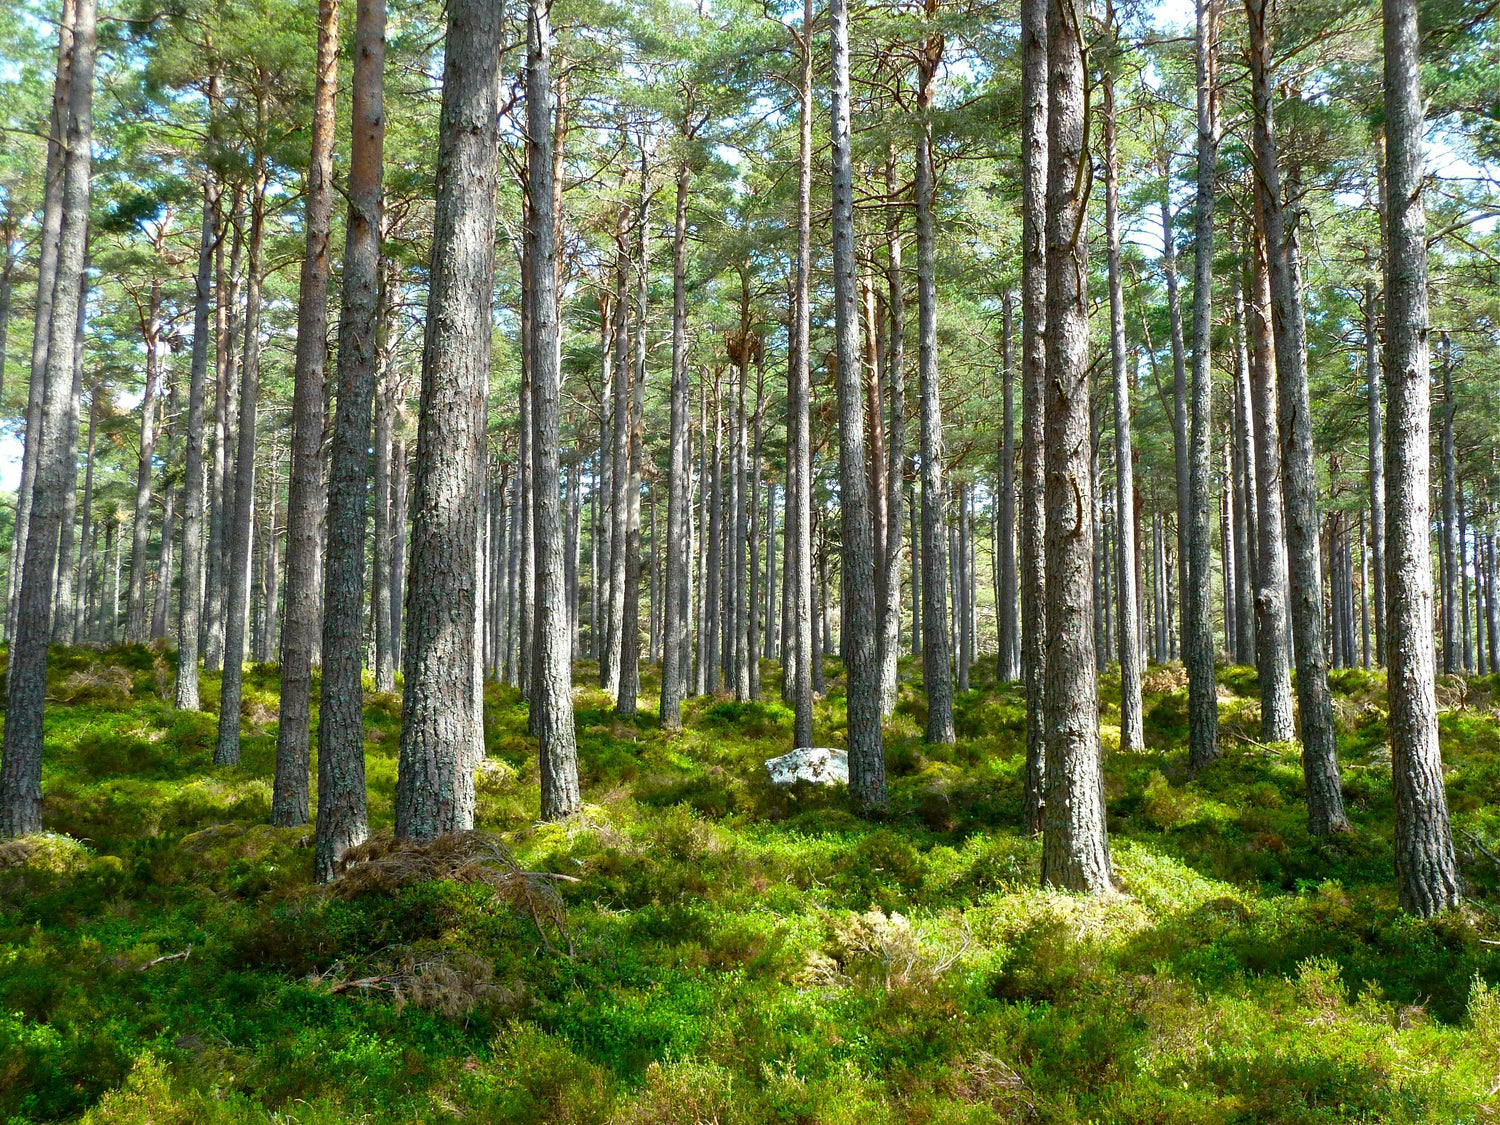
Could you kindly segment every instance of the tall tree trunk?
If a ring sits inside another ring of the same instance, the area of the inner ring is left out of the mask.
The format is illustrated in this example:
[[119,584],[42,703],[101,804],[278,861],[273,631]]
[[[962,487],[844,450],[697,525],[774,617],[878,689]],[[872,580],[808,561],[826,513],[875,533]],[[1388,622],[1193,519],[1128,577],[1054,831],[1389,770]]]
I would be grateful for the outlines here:
[[1418,13],[1415,0],[1383,0],[1384,90],[1387,144],[1386,373],[1388,411],[1386,453],[1388,688],[1395,805],[1394,858],[1400,906],[1423,917],[1458,905],[1460,892],[1441,767],[1433,669],[1429,504],[1429,382],[1426,225],[1423,196],[1422,140],[1424,125],[1420,86]]
[[73,380],[80,289],[83,285],[89,212],[96,15],[94,0],[77,0],[74,24],[62,34],[72,39],[70,79],[65,113],[66,131],[56,134],[66,141],[53,309],[50,314],[40,427],[27,433],[37,443],[36,474],[16,627],[10,646],[6,682],[6,707],[0,770],[0,836],[10,837],[41,831],[41,779],[49,617],[53,601],[52,579],[64,498],[65,476],[61,445]]
[[759,593],[761,526],[760,522],[764,392],[764,351],[762,339],[758,335],[755,339],[755,354],[757,378],[755,403],[751,425],[752,429],[748,491],[749,524],[747,541],[748,545],[747,584],[746,598],[747,606],[745,659],[748,675],[748,699],[759,701],[761,694],[760,647],[759,640],[762,623],[762,606]]
[[614,302],[613,422],[610,521],[610,576],[608,581],[609,601],[606,631],[606,651],[601,667],[601,687],[618,698],[624,640],[624,629],[629,470],[629,403],[631,372],[628,356],[627,314],[628,310],[627,290],[628,260],[626,247],[627,213],[622,208],[616,239],[616,286]]
[[845,600],[841,645],[846,674],[847,738],[850,795],[857,807],[868,810],[885,808],[887,797],[880,713],[880,672],[878,664],[873,531],[866,463],[864,411],[860,382],[859,327],[856,305],[857,269],[855,257],[850,90],[850,53],[847,0],[832,0],[830,7],[832,71],[832,218],[835,326],[840,440],[839,460],[842,561],[841,573]]
[[[254,506],[256,413],[259,383],[260,323],[267,159],[264,153],[256,153],[252,191],[240,397],[233,517],[226,525],[227,552],[223,578],[226,586],[223,665],[215,765],[237,765],[240,757],[240,729],[243,663],[252,548],[252,526]],[[263,120],[266,96],[263,86],[257,93],[257,120]]]
[[1211,574],[1212,566],[1210,510],[1211,486],[1210,444],[1212,371],[1211,367],[1213,219],[1220,127],[1217,96],[1218,0],[1196,0],[1197,18],[1196,50],[1197,88],[1197,186],[1195,208],[1192,393],[1189,445],[1188,537],[1188,582],[1184,596],[1184,650],[1189,680],[1190,766],[1200,768],[1218,757],[1218,712],[1211,613]]
[[997,627],[997,678],[1002,682],[1015,681],[1019,674],[1019,622],[1017,608],[1018,575],[1016,553],[1016,504],[1013,345],[1013,293],[1007,288],[1002,295],[1002,415],[997,497],[995,507],[995,564],[998,568],[996,617]]
[[1234,472],[1236,603],[1237,630],[1235,658],[1239,664],[1253,664],[1256,656],[1255,596],[1257,568],[1257,528],[1261,517],[1258,507],[1261,503],[1252,440],[1253,429],[1251,380],[1243,282],[1244,270],[1237,264],[1231,273],[1233,322],[1236,353],[1234,407],[1234,436],[1235,468]]
[[[624,718],[636,715],[640,678],[640,591],[642,579],[641,516],[641,493],[643,472],[644,402],[647,350],[647,299],[649,291],[649,194],[647,156],[643,148],[641,155],[641,178],[637,217],[638,259],[636,270],[637,292],[635,304],[634,371],[626,419],[628,443],[625,506],[623,627],[616,713]],[[571,714],[570,678],[569,691],[564,704]]]
[[[73,549],[77,506],[77,450],[83,380],[83,365],[88,287],[86,249],[84,279],[79,288],[78,309],[68,407],[64,425],[63,444],[59,453],[63,466],[63,504],[57,557],[55,591],[51,628],[52,643],[71,644],[75,641],[73,611],[75,570]],[[168,581],[170,574],[170,542],[171,508],[169,503],[164,521],[163,557],[166,561],[162,582]]]
[[1289,583],[1310,830],[1317,835],[1348,829],[1340,787],[1336,740],[1324,645],[1313,452],[1297,245],[1283,208],[1271,96],[1270,45],[1263,0],[1246,0],[1254,101],[1255,178],[1264,220],[1278,386],[1278,419],[1282,449],[1282,487],[1286,524]]
[[75,62],[77,0],[62,0],[58,29],[59,36],[45,170],[37,268],[37,294],[35,302],[25,432],[28,438],[23,451],[21,478],[18,485],[9,580],[5,636],[14,640],[18,625],[19,601],[41,445],[44,397],[51,336],[50,330],[61,250],[61,234],[64,218],[67,139],[72,123],[70,116],[71,81]]
[[[93,520],[93,501],[98,405],[95,389],[90,390],[89,426],[85,458],[85,474],[82,515],[79,540],[79,556],[73,610],[73,643],[78,643],[88,639],[90,596],[93,574],[94,541],[98,532]],[[182,652],[179,648],[179,663],[182,659]],[[196,674],[193,678],[196,687]]]
[[149,540],[153,465],[160,384],[163,374],[160,369],[161,310],[163,297],[161,278],[153,276],[147,303],[141,313],[140,324],[145,355],[145,384],[140,406],[141,415],[137,459],[132,531],[132,546],[126,621],[126,639],[134,643],[145,643],[148,639],[148,623],[145,599],[148,566],[147,551]]
[[[384,115],[383,106],[386,0],[356,0],[348,197],[337,360],[338,394],[331,440],[327,500],[328,539],[324,560],[321,641],[323,665],[319,701],[319,767],[315,878],[331,881],[345,852],[368,835],[363,750],[363,622],[368,454],[379,362]],[[298,779],[305,785],[305,758]]]
[[1047,389],[1046,198],[1049,157],[1048,21],[1050,13],[1047,0],[1021,0],[1022,110],[1022,242],[1021,253],[1022,359],[1022,469],[1020,531],[1021,670],[1026,690],[1026,765],[1023,794],[1023,828],[1034,834],[1042,831],[1046,760],[1045,711],[1047,624],[1045,464],[1046,444],[1045,408]]
[[559,819],[576,811],[580,803],[563,583],[562,532],[559,508],[560,376],[551,81],[550,77],[551,31],[546,0],[531,0],[528,12],[528,61],[527,65],[528,171],[532,188],[527,232],[531,253],[534,342],[532,393],[536,635],[531,705],[541,764],[541,812],[544,819]]
[[797,258],[789,358],[788,425],[792,470],[789,474],[788,511],[784,533],[788,547],[789,602],[792,608],[793,628],[789,655],[793,677],[791,696],[794,712],[794,747],[812,746],[814,682],[813,561],[810,390],[811,201],[812,156],[814,0],[805,0],[799,43],[801,52],[797,222]]
[[373,525],[372,563],[372,592],[375,644],[375,685],[377,692],[395,691],[395,657],[392,576],[392,451],[396,406],[390,321],[396,283],[395,270],[388,260],[383,263],[376,329],[377,375],[374,409],[372,471]]
[[[211,121],[209,143],[205,153],[203,191],[204,201],[194,293],[194,319],[184,453],[183,540],[178,625],[178,656],[174,700],[178,710],[199,710],[199,644],[204,591],[203,511],[204,493],[203,451],[210,309],[215,253],[219,244],[218,225],[222,186],[210,163],[216,148],[215,123]],[[211,114],[217,102],[218,76],[209,79]],[[88,534],[90,484],[86,485],[84,535]],[[93,415],[91,407],[90,471],[92,475]]]
[[1042,884],[1094,894],[1108,893],[1113,882],[1106,830],[1092,625],[1092,486],[1089,443],[1087,256],[1087,199],[1082,196],[1085,131],[1085,74],[1082,35],[1083,11],[1074,0],[1048,0],[1048,165],[1046,222],[1047,335],[1046,486],[1047,663],[1046,692],[1046,791],[1042,860]]
[[[170,480],[164,480],[162,527],[157,566],[157,580],[149,636],[152,641],[162,640],[166,637],[174,548],[175,495]],[[71,554],[71,536],[65,522],[62,546]],[[71,603],[71,590],[67,597]],[[76,468],[76,452],[73,461]]]
[[[1111,361],[1115,438],[1115,473],[1117,620],[1118,657],[1121,671],[1121,751],[1144,750],[1141,648],[1136,614],[1133,455],[1129,382],[1127,373],[1119,210],[1119,163],[1113,70],[1106,69],[1102,78],[1106,182],[1106,226],[1111,334]],[[1106,22],[1117,44],[1115,17],[1112,0],[1106,8]]]
[[1379,336],[1377,328],[1377,302],[1375,281],[1366,282],[1364,293],[1364,311],[1366,390],[1368,409],[1368,441],[1370,532],[1372,556],[1375,656],[1376,664],[1386,665],[1386,640],[1385,551],[1386,529],[1384,465],[1381,413],[1381,361]]
[[[1169,317],[1169,330],[1173,369],[1173,400],[1172,423],[1176,494],[1175,520],[1176,524],[1177,596],[1175,605],[1185,607],[1188,581],[1187,546],[1188,511],[1190,504],[1190,458],[1188,444],[1188,392],[1185,345],[1176,257],[1172,202],[1171,154],[1165,151],[1162,155],[1163,193],[1161,212],[1163,232],[1163,251],[1162,266],[1166,281]],[[1174,654],[1186,635],[1186,623],[1171,620],[1168,627],[1170,649]]]
[[[332,210],[332,161],[335,138],[335,100],[337,87],[339,0],[320,0],[310,159],[306,187],[306,247],[301,269],[292,412],[293,427],[287,517],[286,603],[281,651],[281,704],[271,822],[284,828],[306,822],[308,814],[311,666],[320,628],[319,554],[326,495],[322,456],[325,409],[323,389],[327,354],[330,225]],[[354,259],[355,224],[360,218],[351,207],[346,259]],[[369,143],[368,117],[354,127],[354,143]],[[357,29],[356,59],[372,47],[363,27]],[[348,304],[352,286],[363,286],[363,279],[344,279],[348,313],[361,312]],[[354,173],[364,181],[370,170],[356,155]],[[379,151],[375,156],[375,207],[378,216]],[[365,253],[370,235],[361,228],[359,258]],[[356,79],[356,97],[370,98]],[[380,114],[379,89],[375,90],[375,114]],[[383,20],[383,15],[366,15],[361,4],[359,15]],[[360,191],[369,193],[368,182],[361,182]],[[378,225],[374,235],[378,252]]]
[[[206,547],[203,612],[201,642],[205,670],[215,670],[221,666],[224,640],[225,564],[225,541],[233,498],[230,494],[233,476],[230,461],[231,429],[230,422],[236,372],[233,324],[234,310],[237,303],[239,266],[244,246],[239,227],[243,193],[241,185],[235,184],[228,212],[215,249],[216,291],[215,335],[216,343],[213,455],[208,491],[209,525]],[[225,240],[232,244],[226,264]]]
[[[450,0],[448,11],[428,313],[424,343],[418,441],[414,486],[411,569],[414,577],[407,594],[403,711],[396,798],[396,836],[421,841],[473,826],[474,723],[481,721],[472,703],[477,453],[485,426],[482,412],[489,372],[491,295],[493,283],[498,69],[502,23],[499,9],[480,0]],[[550,209],[550,158],[529,168],[533,208]],[[538,263],[533,244],[533,287],[539,273],[550,291],[555,266],[547,252]],[[532,215],[527,238],[550,244],[550,214],[539,224]],[[532,135],[531,145],[550,146],[550,117],[542,117],[542,136]],[[531,367],[546,363],[556,346],[534,350]],[[325,619],[335,616],[331,597]]]
[[919,353],[923,591],[924,622],[923,671],[929,709],[924,740],[932,744],[953,744],[955,740],[953,717],[953,686],[945,583],[948,567],[943,509],[944,501],[942,422],[937,367],[935,249],[933,218],[934,174],[930,118],[933,78],[941,57],[942,40],[930,34],[919,61],[918,111],[921,116],[916,167],[917,261],[919,319]]
[[[903,509],[906,451],[905,388],[905,305],[900,210],[892,208],[887,212],[886,233],[887,254],[886,301],[889,322],[882,367],[884,397],[889,411],[886,427],[885,499],[885,540],[882,551],[884,600],[880,608],[881,707],[884,718],[893,715],[898,695],[898,664],[901,642],[901,573],[905,525]],[[896,197],[896,162],[894,146],[889,150],[885,169],[887,196]]]
[[1451,339],[1445,331],[1439,335],[1443,396],[1443,410],[1440,437],[1441,481],[1441,573],[1442,669],[1445,676],[1459,672],[1456,561],[1459,548],[1457,528],[1456,477],[1456,456],[1454,440],[1454,427],[1456,403],[1452,382]]
[[687,249],[687,205],[692,172],[686,158],[680,160],[677,168],[673,242],[673,294],[667,532],[664,556],[665,573],[662,683],[658,711],[662,726],[672,731],[682,726],[681,703],[687,691],[690,660],[689,575],[691,559],[688,523],[691,487],[688,444],[689,402],[686,279]]

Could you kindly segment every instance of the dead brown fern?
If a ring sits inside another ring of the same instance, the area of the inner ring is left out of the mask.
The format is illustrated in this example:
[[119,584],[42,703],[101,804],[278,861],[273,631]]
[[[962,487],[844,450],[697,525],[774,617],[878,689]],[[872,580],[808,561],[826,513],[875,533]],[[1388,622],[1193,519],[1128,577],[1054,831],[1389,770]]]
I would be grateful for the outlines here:
[[578,882],[573,876],[524,871],[497,836],[477,830],[441,836],[426,844],[396,840],[386,833],[375,836],[345,853],[329,892],[348,901],[371,894],[391,894],[409,884],[444,880],[489,886],[497,899],[530,916],[546,948],[553,949],[550,933],[554,929],[571,957],[574,949],[566,924],[566,911],[556,888],[557,881]]

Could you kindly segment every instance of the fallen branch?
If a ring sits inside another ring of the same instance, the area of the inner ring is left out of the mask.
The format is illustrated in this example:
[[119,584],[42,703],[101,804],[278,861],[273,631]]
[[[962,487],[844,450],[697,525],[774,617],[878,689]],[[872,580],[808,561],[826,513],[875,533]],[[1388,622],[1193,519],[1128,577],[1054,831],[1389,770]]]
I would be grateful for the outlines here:
[[143,972],[160,964],[180,960],[187,960],[190,956],[193,948],[190,944],[185,950],[176,953],[160,956],[138,967],[137,972]]
[[1500,869],[1500,857],[1483,844],[1475,834],[1465,829],[1459,829],[1460,833],[1469,840],[1472,846],[1498,869]]

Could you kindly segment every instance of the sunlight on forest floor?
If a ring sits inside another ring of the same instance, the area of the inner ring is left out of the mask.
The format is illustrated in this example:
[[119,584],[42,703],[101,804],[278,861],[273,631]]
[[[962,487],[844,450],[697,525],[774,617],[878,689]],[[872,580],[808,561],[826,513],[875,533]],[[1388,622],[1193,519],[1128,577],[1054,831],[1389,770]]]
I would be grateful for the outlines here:
[[[1295,747],[1259,745],[1253,669],[1222,669],[1223,760],[1195,777],[1186,771],[1186,682],[1170,667],[1147,676],[1147,752],[1108,756],[1106,791],[1120,898],[1095,902],[1038,890],[1039,842],[1019,834],[1023,707],[1016,689],[987,682],[958,698],[958,747],[924,746],[916,667],[904,663],[901,703],[887,733],[893,811],[879,824],[854,817],[841,793],[771,790],[760,763],[790,747],[792,712],[778,704],[691,700],[681,734],[614,718],[603,693],[581,685],[575,694],[586,809],[567,824],[538,826],[537,760],[515,692],[490,686],[477,822],[526,870],[576,878],[530,882],[544,905],[560,894],[564,933],[526,896],[499,896],[484,878],[431,879],[435,856],[336,892],[311,887],[310,829],[267,828],[277,702],[275,667],[246,670],[244,766],[212,767],[213,716],[170,710],[171,656],[132,648],[54,652],[44,782],[46,835],[0,845],[0,1118],[8,1122],[453,1122],[1127,1122],[1482,1121],[1500,1114],[1500,731],[1493,679],[1441,685],[1447,783],[1470,900],[1464,912],[1424,923],[1396,911],[1390,854],[1390,755],[1384,741],[1384,678],[1357,670],[1333,673],[1352,834],[1326,843],[1307,835]],[[373,829],[391,830],[400,698],[370,694],[365,714]],[[841,742],[840,681],[831,673],[815,742]],[[1106,745],[1118,745],[1117,707],[1103,714]],[[642,709],[654,711],[656,681],[648,675]],[[593,666],[578,665],[578,685],[598,682]],[[766,664],[766,697],[776,698],[775,667]]]

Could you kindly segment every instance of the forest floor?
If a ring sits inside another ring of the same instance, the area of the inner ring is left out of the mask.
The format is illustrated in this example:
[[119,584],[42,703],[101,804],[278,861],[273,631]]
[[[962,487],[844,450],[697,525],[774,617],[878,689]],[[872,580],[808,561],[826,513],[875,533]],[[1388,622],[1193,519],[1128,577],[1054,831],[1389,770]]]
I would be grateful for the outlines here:
[[[1500,683],[1447,680],[1440,688],[1447,781],[1470,896],[1464,910],[1428,923],[1400,914],[1392,892],[1390,767],[1379,674],[1335,672],[1344,784],[1355,830],[1331,842],[1307,834],[1295,748],[1260,746],[1253,669],[1222,669],[1223,759],[1195,777],[1186,770],[1185,676],[1174,666],[1148,675],[1147,752],[1108,754],[1106,791],[1119,897],[1096,902],[1038,890],[1039,842],[1019,832],[1024,710],[1016,689],[987,682],[959,696],[957,748],[922,744],[923,703],[904,664],[901,706],[887,730],[892,812],[878,823],[855,818],[840,792],[771,790],[761,761],[790,747],[791,713],[779,704],[692,700],[683,733],[613,718],[602,692],[580,685],[576,707],[586,810],[567,824],[538,825],[537,758],[515,693],[488,689],[488,763],[477,780],[480,839],[416,852],[390,849],[400,698],[368,695],[366,751],[375,846],[362,874],[331,890],[311,886],[310,829],[268,828],[278,685],[274,666],[246,672],[244,765],[212,767],[213,716],[170,710],[171,656],[129,647],[54,652],[44,782],[46,834],[0,845],[0,1120],[117,1122],[821,1122],[1480,1122],[1500,1119]],[[840,682],[831,674],[816,741],[841,740]],[[1105,743],[1117,738],[1117,707],[1105,706]]]

